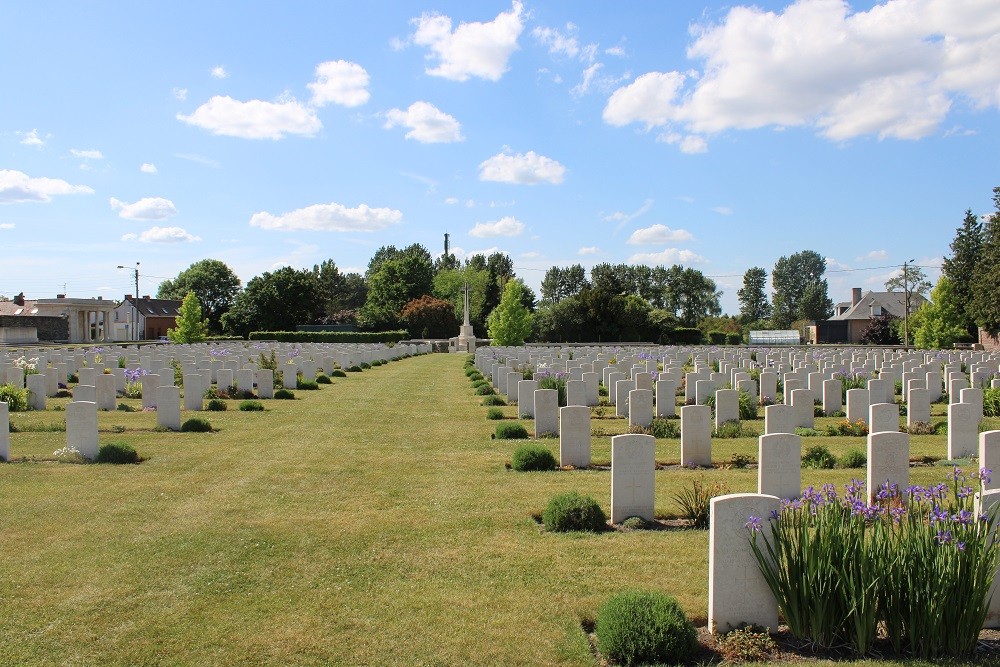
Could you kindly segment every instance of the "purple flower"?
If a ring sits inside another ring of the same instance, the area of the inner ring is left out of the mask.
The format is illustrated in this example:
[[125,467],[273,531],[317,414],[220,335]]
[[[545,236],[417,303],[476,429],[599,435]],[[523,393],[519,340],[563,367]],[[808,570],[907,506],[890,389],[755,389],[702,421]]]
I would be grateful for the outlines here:
[[958,513],[952,516],[952,520],[959,524],[964,525],[971,525],[973,522],[973,515],[970,511],[963,509]]
[[757,532],[761,532],[762,520],[760,516],[750,515],[745,525],[745,528]]
[[778,510],[771,510],[769,517],[772,520],[776,521],[778,520],[780,515]]
[[956,547],[959,551],[963,551],[964,553],[966,545],[965,542],[956,542]]
[[935,538],[939,544],[946,544],[952,541],[951,531],[941,531],[939,530]]
[[979,479],[985,484],[989,484],[991,481],[991,476],[992,470],[988,468],[981,468],[979,472],[973,475],[974,477],[978,476]]

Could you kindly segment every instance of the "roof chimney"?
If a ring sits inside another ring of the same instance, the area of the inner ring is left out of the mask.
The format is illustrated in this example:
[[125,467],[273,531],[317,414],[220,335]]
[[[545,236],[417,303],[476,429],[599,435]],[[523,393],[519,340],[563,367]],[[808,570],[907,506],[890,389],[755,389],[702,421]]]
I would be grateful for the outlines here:
[[861,301],[862,295],[862,289],[857,287],[852,289],[852,306],[856,306]]
[[58,299],[65,299],[67,295],[63,294],[57,294],[56,297]]
[[151,297],[149,295],[145,295],[141,297],[143,298],[141,299],[146,300],[150,300]]
[[23,291],[16,295],[13,299],[13,301],[16,305],[23,306],[25,305],[25,297]]
[[132,295],[130,294],[126,294],[125,296],[125,300],[130,300],[132,299]]

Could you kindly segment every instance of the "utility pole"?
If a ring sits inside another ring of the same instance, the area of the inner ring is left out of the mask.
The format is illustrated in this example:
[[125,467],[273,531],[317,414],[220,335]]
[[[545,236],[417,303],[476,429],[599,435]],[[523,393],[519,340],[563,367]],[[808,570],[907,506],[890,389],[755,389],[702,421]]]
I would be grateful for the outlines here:
[[909,348],[908,327],[908,317],[910,306],[910,292],[908,280],[908,264],[913,262],[915,260],[911,259],[903,262],[903,276],[904,298],[904,348]]
[[136,262],[134,269],[123,265],[118,265],[117,269],[128,269],[134,273],[134,286],[135,284],[134,300],[131,305],[130,312],[131,324],[132,330],[130,333],[130,340],[139,340],[136,330],[136,325],[138,320],[136,304],[139,298],[139,269],[140,263]]

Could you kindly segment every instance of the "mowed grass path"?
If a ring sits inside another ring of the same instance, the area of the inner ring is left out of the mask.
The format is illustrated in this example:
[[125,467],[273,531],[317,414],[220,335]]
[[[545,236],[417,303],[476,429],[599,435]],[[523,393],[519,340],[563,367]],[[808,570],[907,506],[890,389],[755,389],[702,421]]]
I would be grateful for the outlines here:
[[[545,535],[532,518],[557,491],[574,490],[593,495],[609,511],[611,477],[607,471],[516,473],[504,470],[516,443],[490,440],[493,429],[462,371],[463,356],[435,354],[399,361],[338,380],[316,392],[296,391],[297,401],[266,401],[267,413],[244,413],[201,413],[222,431],[210,435],[144,432],[156,421],[149,413],[102,413],[101,441],[127,440],[148,460],[137,467],[20,463],[0,466],[0,504],[4,516],[0,561],[0,665],[595,665],[581,625],[609,595],[631,586],[673,593],[696,621],[704,622],[707,606],[707,533],[700,531],[645,531],[591,535]],[[726,481],[733,491],[752,491],[757,484],[755,470],[657,472],[657,513],[677,511],[671,495],[698,478]],[[12,433],[12,456],[46,456],[65,443],[65,433]],[[804,471],[804,483],[844,482],[852,471]],[[63,412],[11,416],[14,423],[59,423]],[[677,441],[658,441],[657,459],[676,458]],[[731,448],[755,452],[754,439],[726,446],[725,461]],[[937,480],[944,471],[938,467],[920,475]],[[113,423],[127,426],[124,435],[109,432]]]

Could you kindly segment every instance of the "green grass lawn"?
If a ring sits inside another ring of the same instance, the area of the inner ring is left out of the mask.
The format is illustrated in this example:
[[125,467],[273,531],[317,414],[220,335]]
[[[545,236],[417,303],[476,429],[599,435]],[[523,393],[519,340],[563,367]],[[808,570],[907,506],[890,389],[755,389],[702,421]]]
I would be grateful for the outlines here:
[[[574,490],[593,496],[610,512],[610,472],[593,470],[517,474],[504,468],[518,442],[490,440],[494,427],[462,371],[464,356],[437,354],[399,361],[323,385],[319,391],[297,391],[295,401],[265,401],[267,412],[218,412],[198,413],[220,430],[212,434],[154,432],[155,414],[115,412],[100,414],[101,441],[128,441],[147,460],[138,466],[73,465],[31,461],[0,466],[0,497],[4,519],[0,567],[0,665],[596,665],[581,625],[609,595],[631,586],[673,593],[696,623],[704,623],[707,612],[707,532],[687,530],[612,532],[595,535],[544,534],[533,518],[556,492]],[[733,492],[756,490],[756,470],[663,470],[656,472],[657,515],[670,516],[679,510],[671,496],[698,479],[725,482]],[[61,424],[65,414],[51,409],[64,401],[50,401],[50,411],[10,416],[24,432],[11,434],[11,456],[43,458],[65,444],[65,432],[28,430]],[[757,455],[755,438],[714,441],[713,459],[725,464],[735,452]],[[803,484],[842,483],[862,470],[803,470]],[[914,436],[910,452],[944,457],[944,436]],[[803,438],[803,448],[820,441],[837,454],[864,445],[864,438]],[[657,461],[679,461],[679,440],[657,440]],[[914,468],[915,484],[941,480],[946,467]],[[594,461],[609,461],[610,437],[594,438]],[[623,432],[622,420],[594,420],[593,425]],[[540,440],[557,453],[558,440]]]

